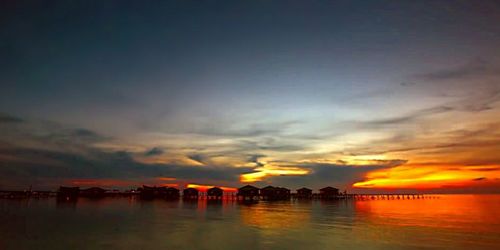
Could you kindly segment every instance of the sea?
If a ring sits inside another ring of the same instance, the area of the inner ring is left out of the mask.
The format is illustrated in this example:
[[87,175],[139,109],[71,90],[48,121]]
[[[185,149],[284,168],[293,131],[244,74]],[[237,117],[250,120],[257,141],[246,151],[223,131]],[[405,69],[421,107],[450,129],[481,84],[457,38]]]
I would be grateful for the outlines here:
[[203,200],[193,201],[168,201],[164,200],[142,201],[136,198],[106,198],[98,200],[79,198],[77,202],[57,202],[54,198],[12,200],[0,199],[0,249],[196,249],[378,249],[500,249],[500,195],[434,195],[430,199],[378,199],[325,201],[315,200],[300,200],[248,203],[242,203],[234,200],[212,201]]

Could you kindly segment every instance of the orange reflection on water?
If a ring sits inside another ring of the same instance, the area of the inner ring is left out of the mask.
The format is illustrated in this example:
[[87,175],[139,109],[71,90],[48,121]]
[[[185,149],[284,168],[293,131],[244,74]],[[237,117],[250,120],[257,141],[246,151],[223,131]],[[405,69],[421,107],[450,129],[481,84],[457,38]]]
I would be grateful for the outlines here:
[[298,228],[306,222],[310,220],[310,211],[304,211],[292,208],[293,204],[287,203],[279,203],[275,204],[271,203],[264,203],[260,203],[247,206],[243,205],[240,210],[241,218],[244,224],[260,228],[269,229],[289,228],[291,227]]
[[486,225],[479,222],[488,221],[500,221],[500,213],[491,213],[491,211],[500,211],[500,196],[496,195],[442,195],[435,199],[416,199],[394,200],[378,200],[356,201],[355,206],[358,215],[368,217],[370,222],[374,224],[384,224],[392,226],[406,226],[429,227],[437,229],[450,229],[479,232],[490,232],[497,229],[491,228],[491,224]]

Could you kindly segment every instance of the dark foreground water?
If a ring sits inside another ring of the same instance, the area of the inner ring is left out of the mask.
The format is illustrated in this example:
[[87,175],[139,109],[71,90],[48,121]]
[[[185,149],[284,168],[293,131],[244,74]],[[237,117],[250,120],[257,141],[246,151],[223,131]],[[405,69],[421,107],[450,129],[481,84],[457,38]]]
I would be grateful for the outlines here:
[[415,200],[380,200],[324,202],[317,201],[301,202],[260,202],[249,206],[232,201],[218,203],[196,202],[170,202],[161,200],[146,202],[126,198],[106,199],[95,201],[80,199],[76,204],[58,203],[53,199],[31,200],[0,200],[0,249],[500,249],[500,195],[444,195],[437,199]]

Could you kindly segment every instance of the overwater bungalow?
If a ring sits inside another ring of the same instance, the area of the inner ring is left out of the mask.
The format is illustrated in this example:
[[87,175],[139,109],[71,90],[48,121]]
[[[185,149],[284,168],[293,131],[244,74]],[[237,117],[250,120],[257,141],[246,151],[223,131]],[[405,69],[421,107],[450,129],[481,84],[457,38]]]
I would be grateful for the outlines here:
[[197,189],[193,188],[187,188],[183,190],[183,199],[198,199],[199,193]]
[[79,195],[83,197],[94,198],[101,198],[105,196],[105,194],[106,190],[102,188],[98,187],[92,187],[90,188],[89,188],[81,190],[80,191]]
[[250,185],[246,185],[238,189],[237,195],[238,199],[247,200],[255,200],[259,198],[259,188]]
[[60,187],[57,193],[57,199],[63,201],[70,201],[75,200],[77,199],[79,195],[80,189],[79,187],[68,187],[60,186]]
[[152,187],[144,185],[143,186],[143,187],[138,189],[138,190],[140,193],[140,198],[145,200],[154,199],[157,195],[157,191],[156,187]]
[[277,195],[278,199],[283,200],[289,200],[291,196],[291,190],[283,187],[278,187],[277,190]]
[[321,189],[320,190],[320,198],[323,199],[334,199],[338,197],[339,195],[339,189],[332,187],[329,186]]
[[304,187],[297,190],[297,198],[302,199],[311,199],[312,197],[312,190]]
[[179,199],[180,195],[180,190],[176,188],[172,187],[167,187],[164,194],[163,198],[168,199]]
[[31,197],[31,192],[27,191],[0,191],[0,198],[18,199],[26,198]]
[[213,187],[207,190],[207,195],[208,199],[222,199],[223,195],[223,190],[221,188],[217,187]]
[[290,190],[286,188],[280,187],[279,187],[268,186],[261,189],[260,190],[260,197],[265,200],[283,200],[290,199]]
[[180,196],[179,190],[175,188],[171,187],[152,187],[144,185],[142,186],[144,187],[137,189],[139,190],[141,199],[152,199],[156,198],[173,199],[178,199]]
[[277,193],[277,188],[272,186],[267,186],[265,187],[260,189],[260,197],[265,200],[272,200],[276,199]]

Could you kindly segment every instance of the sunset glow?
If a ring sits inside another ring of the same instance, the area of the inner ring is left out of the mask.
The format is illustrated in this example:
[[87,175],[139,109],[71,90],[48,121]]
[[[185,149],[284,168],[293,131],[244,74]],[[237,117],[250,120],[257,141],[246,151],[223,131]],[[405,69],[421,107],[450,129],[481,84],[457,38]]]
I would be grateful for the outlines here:
[[306,175],[311,172],[307,169],[303,169],[296,167],[276,167],[266,166],[268,167],[256,168],[255,170],[256,172],[244,174],[240,175],[240,181],[243,183],[251,183],[261,181],[268,177],[277,176],[297,176]]
[[493,166],[466,166],[428,167],[424,166],[416,168],[401,167],[397,167],[386,170],[382,170],[371,172],[366,175],[366,181],[358,182],[353,184],[354,187],[363,188],[406,188],[429,189],[437,189],[445,187],[473,187],[490,186],[494,187],[500,185],[500,167],[495,165]]

